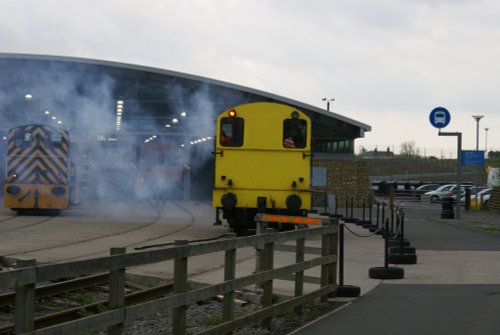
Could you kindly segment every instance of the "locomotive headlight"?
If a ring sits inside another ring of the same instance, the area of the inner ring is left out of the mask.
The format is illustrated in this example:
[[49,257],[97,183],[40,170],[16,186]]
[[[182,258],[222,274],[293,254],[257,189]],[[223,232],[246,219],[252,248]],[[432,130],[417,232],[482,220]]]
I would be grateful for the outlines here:
[[235,208],[237,203],[237,196],[233,193],[230,192],[223,195],[222,194],[221,200],[222,206],[225,208]]
[[65,194],[66,192],[65,188],[58,186],[57,187],[53,187],[51,190],[51,193],[55,196],[61,196]]
[[21,192],[21,191],[20,187],[16,186],[8,186],[6,189],[7,193],[12,195],[16,195]]
[[232,109],[227,112],[229,113],[227,113],[230,118],[232,118],[236,117],[237,113],[236,114],[236,110]]
[[288,196],[286,200],[286,206],[289,211],[294,212],[300,210],[302,203],[301,198],[297,195],[293,194],[293,195]]
[[299,113],[297,111],[293,111],[291,114],[291,118],[294,119],[298,119],[299,117]]

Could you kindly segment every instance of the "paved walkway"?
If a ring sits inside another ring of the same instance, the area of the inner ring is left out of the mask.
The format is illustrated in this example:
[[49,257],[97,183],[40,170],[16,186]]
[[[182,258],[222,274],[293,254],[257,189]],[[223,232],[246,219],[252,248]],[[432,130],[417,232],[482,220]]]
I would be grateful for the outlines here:
[[[416,206],[406,210],[407,237],[417,250],[418,262],[414,265],[403,265],[405,276],[402,280],[385,280],[370,290],[370,286],[364,286],[363,282],[353,278],[353,285],[361,284],[363,296],[354,300],[346,307],[292,333],[298,335],[349,334],[385,334],[425,335],[441,334],[498,334],[500,330],[500,319],[497,314],[500,309],[500,234],[493,234],[466,228],[456,224],[455,220],[445,222],[439,218],[439,210],[435,208],[428,209]],[[357,259],[349,266],[362,266]],[[347,258],[346,266],[350,265]],[[370,254],[369,248],[365,254]]]

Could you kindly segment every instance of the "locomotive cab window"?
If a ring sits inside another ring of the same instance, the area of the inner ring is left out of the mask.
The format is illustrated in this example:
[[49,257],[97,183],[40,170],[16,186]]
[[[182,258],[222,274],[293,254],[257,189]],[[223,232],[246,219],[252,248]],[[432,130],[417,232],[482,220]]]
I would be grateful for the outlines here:
[[32,140],[32,136],[31,133],[21,131],[17,131],[14,136],[14,143],[15,147],[29,146],[30,145]]
[[307,123],[306,120],[294,119],[285,119],[283,125],[283,147],[288,148],[305,148],[306,146]]
[[52,132],[50,136],[51,136],[51,142],[54,144],[60,144],[62,141],[62,133],[60,132]]
[[231,118],[221,118],[219,141],[220,145],[230,147],[241,147],[243,144],[243,140],[244,122],[242,118],[233,117]]

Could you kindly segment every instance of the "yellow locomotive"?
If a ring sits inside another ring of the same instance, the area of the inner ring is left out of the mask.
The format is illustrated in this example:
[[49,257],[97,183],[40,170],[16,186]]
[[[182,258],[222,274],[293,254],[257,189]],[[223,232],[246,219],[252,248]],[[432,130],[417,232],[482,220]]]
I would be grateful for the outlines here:
[[307,115],[291,106],[274,103],[261,102],[241,105],[225,111],[218,116],[216,128],[215,155],[215,177],[213,193],[213,205],[218,211],[222,211],[223,217],[238,235],[255,226],[254,217],[257,212],[305,216],[311,208],[310,175],[311,167],[311,121]]
[[6,167],[6,177],[4,183],[4,206],[21,213],[27,210],[51,210],[56,212],[69,207],[70,197],[70,185],[71,171],[69,153],[69,135],[67,131],[45,125],[31,124],[13,128],[9,131],[8,136]]

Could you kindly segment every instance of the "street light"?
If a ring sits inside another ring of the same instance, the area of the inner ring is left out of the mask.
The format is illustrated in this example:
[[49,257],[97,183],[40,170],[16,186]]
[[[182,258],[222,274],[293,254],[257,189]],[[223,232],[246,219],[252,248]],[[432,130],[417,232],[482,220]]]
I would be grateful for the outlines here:
[[333,98],[328,98],[324,97],[323,99],[322,97],[322,101],[326,101],[327,103],[327,111],[330,111],[330,103],[331,101],[335,101],[335,99]]
[[[485,116],[481,115],[475,115],[471,116],[476,120],[476,151],[480,150],[479,149],[479,121]],[[479,170],[480,168],[478,166],[476,173],[476,190],[475,207],[477,211],[479,209],[478,204],[478,195],[479,177]],[[458,203],[457,201],[457,206],[459,206]]]
[[476,121],[476,150],[479,150],[479,121],[485,116],[481,115],[474,115],[472,116]]
[[485,132],[485,155],[487,156],[488,149],[487,148],[488,132],[489,128],[487,127],[484,128]]

